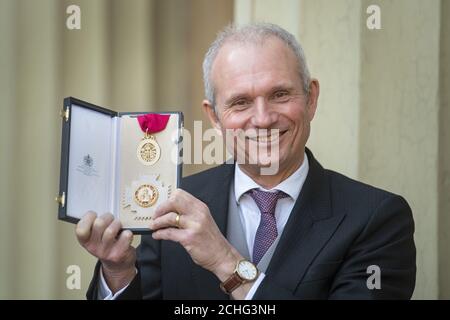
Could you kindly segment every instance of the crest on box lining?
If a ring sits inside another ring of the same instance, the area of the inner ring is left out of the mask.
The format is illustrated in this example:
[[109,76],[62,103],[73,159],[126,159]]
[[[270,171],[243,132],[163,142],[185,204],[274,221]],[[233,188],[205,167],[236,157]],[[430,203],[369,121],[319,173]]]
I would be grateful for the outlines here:
[[87,176],[98,176],[98,172],[95,168],[94,165],[94,161],[93,157],[89,154],[88,154],[84,156],[81,164],[77,166],[77,168],[76,170]]

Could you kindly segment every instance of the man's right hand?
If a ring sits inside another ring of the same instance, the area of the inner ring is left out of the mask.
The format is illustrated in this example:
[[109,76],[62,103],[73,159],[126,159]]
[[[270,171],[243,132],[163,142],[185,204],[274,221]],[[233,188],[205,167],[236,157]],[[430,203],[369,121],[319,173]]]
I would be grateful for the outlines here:
[[114,218],[112,214],[108,213],[98,217],[95,212],[89,211],[82,218],[78,223],[76,227],[76,235],[79,242],[87,251],[99,259],[102,264],[103,275],[110,289],[113,293],[117,292],[131,282],[135,275],[136,250],[131,245],[133,238],[132,232],[128,230],[119,233],[122,228],[120,221]]

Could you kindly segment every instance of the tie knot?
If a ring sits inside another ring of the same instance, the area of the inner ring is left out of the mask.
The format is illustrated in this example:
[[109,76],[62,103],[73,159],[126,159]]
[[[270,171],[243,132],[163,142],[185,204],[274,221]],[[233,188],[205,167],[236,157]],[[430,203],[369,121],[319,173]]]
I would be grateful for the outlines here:
[[259,209],[262,213],[274,214],[276,205],[278,200],[284,198],[288,197],[288,195],[281,191],[277,190],[274,192],[269,192],[256,189],[253,189],[249,191],[250,196],[253,198]]

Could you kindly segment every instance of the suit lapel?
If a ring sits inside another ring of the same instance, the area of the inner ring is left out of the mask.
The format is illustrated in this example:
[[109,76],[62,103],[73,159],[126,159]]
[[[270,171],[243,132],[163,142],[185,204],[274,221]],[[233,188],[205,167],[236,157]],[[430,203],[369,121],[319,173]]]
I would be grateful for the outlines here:
[[[208,207],[215,221],[223,235],[226,236],[227,232],[227,223],[229,200],[230,184],[233,179],[234,169],[234,165],[228,164],[223,164],[215,171],[213,177],[209,176],[210,181],[205,181],[205,187],[195,196],[200,200],[204,202]],[[229,296],[224,293],[220,288],[218,278],[212,273],[198,266],[191,259],[192,265],[192,276],[197,286],[197,290],[200,299],[229,299]]]
[[234,176],[234,165],[230,164],[223,164],[218,168],[213,177],[210,177],[211,181],[205,182],[205,186],[202,191],[198,196],[199,199],[206,203],[213,217],[221,232],[226,236],[227,228],[227,222],[229,199],[230,186]]
[[269,265],[266,273],[271,275],[279,284],[293,291],[304,276],[306,271],[313,260],[328,241],[343,219],[345,215],[333,215],[331,206],[330,195],[330,186],[325,171],[315,159],[310,151],[306,149],[310,166],[307,178],[291,214]]

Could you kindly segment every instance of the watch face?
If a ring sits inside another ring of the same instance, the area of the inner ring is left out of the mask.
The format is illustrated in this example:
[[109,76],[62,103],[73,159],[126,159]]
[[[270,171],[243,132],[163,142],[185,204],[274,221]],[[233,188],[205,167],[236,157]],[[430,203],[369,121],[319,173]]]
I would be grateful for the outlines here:
[[251,262],[243,260],[238,265],[237,271],[239,276],[243,279],[247,280],[248,281],[252,281],[256,279],[258,273],[257,269]]

